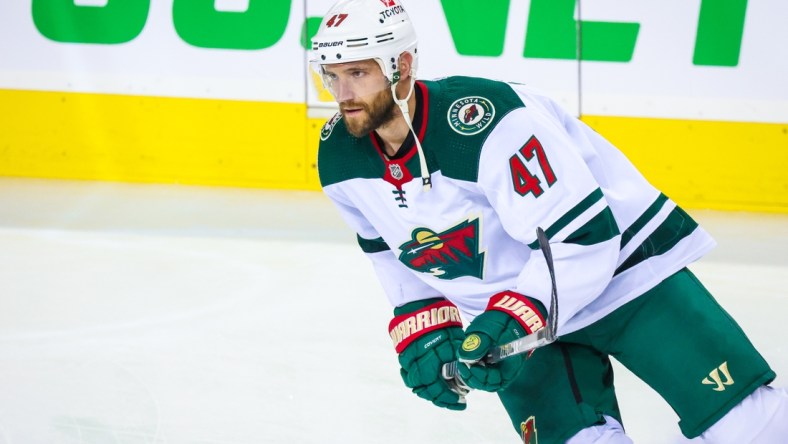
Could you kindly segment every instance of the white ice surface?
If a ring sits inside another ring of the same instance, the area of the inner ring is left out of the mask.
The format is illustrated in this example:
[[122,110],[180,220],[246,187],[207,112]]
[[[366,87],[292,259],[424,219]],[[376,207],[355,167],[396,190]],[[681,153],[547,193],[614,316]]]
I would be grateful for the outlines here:
[[[0,444],[107,443],[137,444],[366,443],[518,443],[518,439],[495,395],[472,392],[466,412],[445,411],[415,397],[402,384],[386,330],[391,313],[369,265],[329,202],[319,193],[14,179],[0,179]],[[693,269],[747,332],[778,373],[776,385],[785,386],[788,358],[786,319],[788,309],[788,216],[692,211],[721,245]],[[616,363],[617,387],[626,427],[636,443],[668,443],[680,440],[675,414],[645,385]]]

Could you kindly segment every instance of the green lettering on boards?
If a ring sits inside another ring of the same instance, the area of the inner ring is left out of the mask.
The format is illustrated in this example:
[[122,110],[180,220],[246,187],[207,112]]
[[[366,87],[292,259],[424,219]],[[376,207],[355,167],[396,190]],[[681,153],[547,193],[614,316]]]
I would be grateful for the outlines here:
[[207,48],[249,50],[265,49],[275,45],[282,37],[288,25],[292,0],[248,0],[248,7],[244,12],[228,11],[218,11],[215,7],[215,0],[173,0],[173,21],[177,34],[187,43],[196,47]]
[[[574,20],[577,0],[531,0],[523,57],[536,58],[618,62],[628,62],[632,59],[640,24]],[[281,40],[289,22],[292,0],[249,0],[244,11],[217,11],[215,0],[173,0],[173,24],[179,37],[189,44],[200,48],[256,50],[272,47]],[[94,1],[95,5],[77,5],[75,0],[32,0],[32,19],[38,31],[49,40],[66,43],[114,44],[130,42],[141,33],[146,23],[150,8],[150,0],[112,0]],[[491,0],[480,7],[476,0],[440,0],[455,47],[459,55],[497,57],[504,53],[510,0]],[[746,17],[747,0],[701,0],[693,63],[700,66],[738,66]],[[302,25],[301,46],[310,50],[310,40],[319,26],[320,17],[306,17]]]
[[140,34],[146,23],[150,5],[150,0],[107,0],[104,6],[77,6],[74,0],[32,0],[32,14],[34,25],[42,35],[51,40],[59,42],[72,43],[114,44],[130,42]]
[[725,66],[737,66],[741,49],[747,4],[747,0],[703,0],[701,4],[693,60],[694,65]]
[[469,56],[499,56],[503,54],[510,1],[508,0],[491,0],[481,3],[475,0],[441,0],[442,6],[455,47],[459,54]]
[[[524,52],[524,57],[529,58],[576,59],[592,61],[629,62],[633,55],[639,29],[639,23],[627,23],[584,21],[578,22],[573,18],[577,0],[531,0]],[[580,40],[580,49],[578,52],[578,40]],[[580,31],[580,39],[578,39],[578,27]]]

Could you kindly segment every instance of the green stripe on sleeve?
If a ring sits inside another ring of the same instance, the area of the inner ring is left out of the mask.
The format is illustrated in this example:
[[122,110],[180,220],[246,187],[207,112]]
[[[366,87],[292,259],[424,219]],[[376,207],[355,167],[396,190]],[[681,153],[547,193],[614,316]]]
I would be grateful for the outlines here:
[[620,233],[612,212],[609,207],[605,207],[602,211],[577,230],[568,236],[564,243],[576,244],[585,246],[600,243],[611,239]]
[[[601,189],[597,188],[573,208],[567,212],[549,227],[544,231],[549,239],[568,225],[604,197]],[[537,240],[528,245],[531,249],[535,250],[539,248]]]
[[374,240],[365,239],[358,235],[357,236],[357,240],[359,245],[364,253],[376,253],[390,250],[390,248],[382,238],[372,239]]
[[690,216],[679,207],[675,207],[664,222],[636,248],[634,252],[616,269],[614,276],[652,257],[660,255],[669,251],[674,247],[682,240],[690,235],[698,226],[697,222],[693,220]]
[[668,200],[667,196],[661,193],[660,195],[635,222],[622,233],[621,248],[623,248],[633,237],[637,233],[659,212]]

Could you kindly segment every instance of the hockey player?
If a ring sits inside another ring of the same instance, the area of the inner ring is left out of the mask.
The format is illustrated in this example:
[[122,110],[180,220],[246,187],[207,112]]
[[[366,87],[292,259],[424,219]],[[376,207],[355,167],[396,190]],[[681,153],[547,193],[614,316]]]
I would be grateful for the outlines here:
[[[683,435],[715,443],[778,443],[788,438],[788,394],[768,385],[776,375],[733,320],[686,267],[712,249],[714,241],[686,212],[648,183],[614,146],[545,96],[527,86],[469,77],[449,77],[435,81],[416,81],[417,37],[400,0],[341,0],[329,10],[312,42],[312,64],[341,109],[322,129],[318,165],[322,188],[358,236],[358,244],[371,260],[395,314],[389,329],[399,359],[403,381],[415,394],[440,406],[459,411],[466,407],[462,382],[442,378],[441,367],[458,359],[461,380],[473,389],[496,392],[525,443],[550,443],[627,443],[615,395],[609,356],[614,357],[658,392],[678,414]],[[516,355],[493,364],[485,358],[491,349],[554,324],[560,339],[529,354]],[[549,240],[558,292],[556,319],[549,317],[551,281],[547,258],[539,251],[536,230],[542,228]]]

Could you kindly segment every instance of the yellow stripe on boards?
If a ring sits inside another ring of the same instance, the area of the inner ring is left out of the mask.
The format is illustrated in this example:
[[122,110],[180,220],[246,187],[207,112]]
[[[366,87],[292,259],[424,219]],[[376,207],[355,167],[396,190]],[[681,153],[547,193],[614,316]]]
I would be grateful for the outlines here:
[[754,211],[788,213],[788,124],[704,121],[619,117],[585,116],[581,119],[621,149],[646,177],[667,195],[686,208]]
[[316,189],[314,158],[307,158],[306,140],[307,124],[305,104],[274,103],[53,92],[0,90],[0,175],[11,176],[254,187],[286,189]]
[[[306,105],[299,104],[30,91],[0,90],[0,176],[57,178],[314,190],[319,188],[315,165],[320,131],[325,119],[307,119]],[[585,116],[583,120],[621,149],[654,185],[685,207],[788,213],[788,124],[700,121],[619,117]]]

